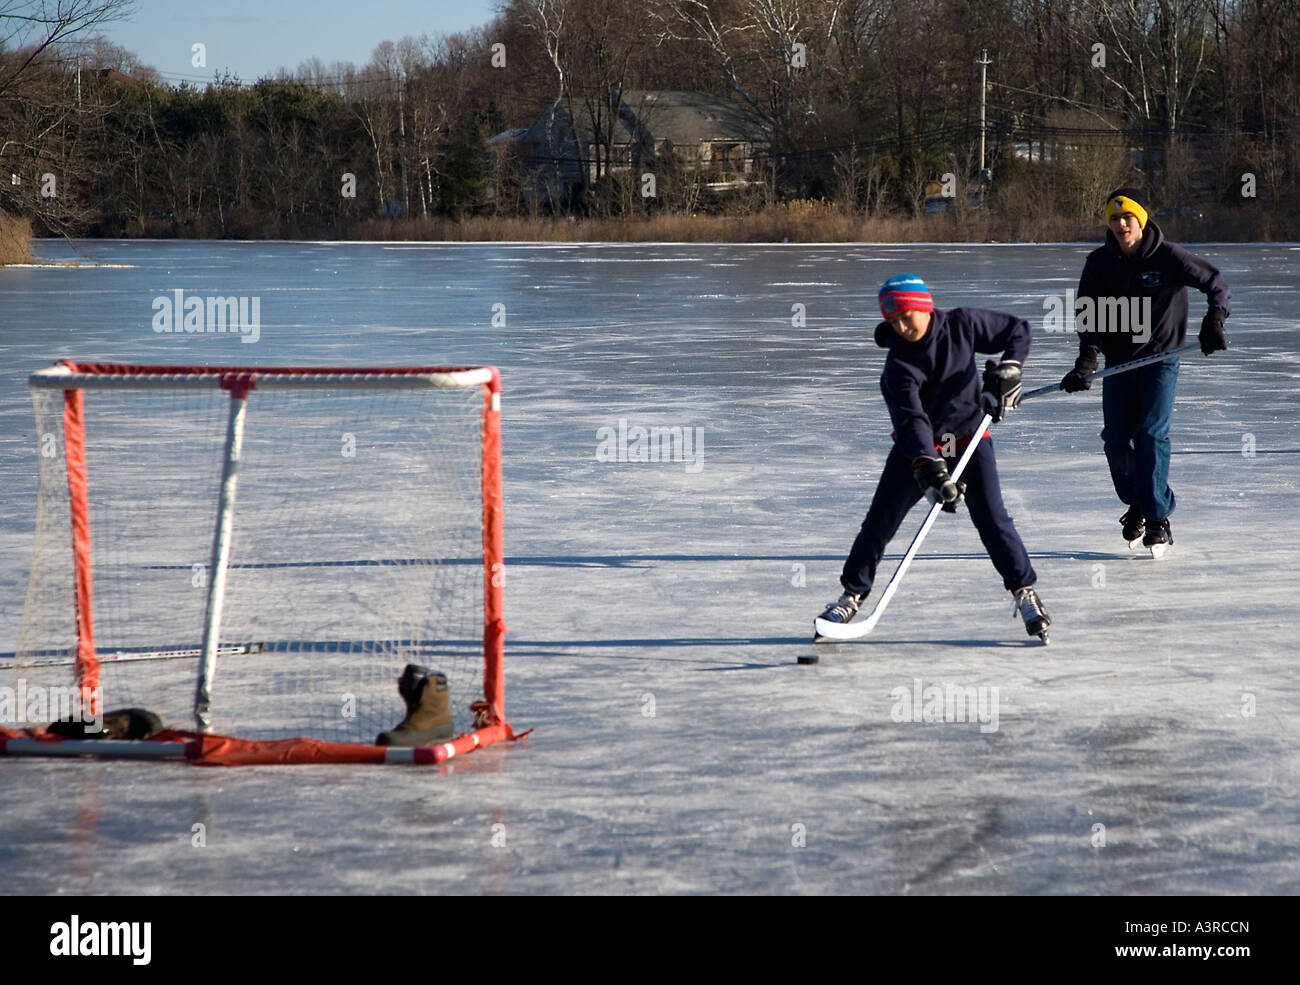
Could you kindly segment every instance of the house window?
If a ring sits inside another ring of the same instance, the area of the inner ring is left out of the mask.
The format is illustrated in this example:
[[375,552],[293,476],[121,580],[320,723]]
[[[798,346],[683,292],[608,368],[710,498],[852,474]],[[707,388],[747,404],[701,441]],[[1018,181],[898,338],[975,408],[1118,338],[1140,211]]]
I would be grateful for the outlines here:
[[733,143],[723,144],[713,143],[712,148],[712,163],[715,168],[725,173],[729,173],[740,169],[743,163],[739,150],[739,146]]

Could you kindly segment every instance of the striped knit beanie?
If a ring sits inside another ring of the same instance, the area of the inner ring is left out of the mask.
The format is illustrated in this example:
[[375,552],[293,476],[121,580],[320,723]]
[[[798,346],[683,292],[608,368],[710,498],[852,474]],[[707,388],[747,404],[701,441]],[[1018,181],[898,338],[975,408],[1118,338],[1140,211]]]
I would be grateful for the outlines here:
[[887,280],[880,289],[878,296],[879,305],[883,316],[887,319],[905,310],[916,310],[930,312],[934,310],[933,299],[922,279],[913,274],[900,274]]

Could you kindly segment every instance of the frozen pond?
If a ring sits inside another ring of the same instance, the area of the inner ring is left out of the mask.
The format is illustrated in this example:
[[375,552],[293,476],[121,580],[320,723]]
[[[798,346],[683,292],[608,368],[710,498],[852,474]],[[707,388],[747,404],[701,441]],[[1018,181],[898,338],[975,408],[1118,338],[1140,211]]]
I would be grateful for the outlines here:
[[[1074,363],[1075,339],[1042,331],[1045,299],[1075,287],[1088,246],[735,246],[94,242],[40,244],[39,255],[106,266],[0,269],[0,655],[14,651],[30,559],[38,455],[26,376],[56,360],[295,365],[497,364],[503,371],[507,558],[507,704],[511,723],[534,734],[433,769],[324,768],[205,770],[177,765],[0,760],[7,801],[0,823],[6,893],[843,893],[1300,894],[1300,675],[1295,662],[1300,545],[1294,522],[1300,452],[1299,245],[1192,245],[1225,273],[1233,294],[1229,353],[1184,357],[1174,428],[1175,548],[1159,563],[1125,550],[1100,444],[1100,389],[1028,402],[993,432],[1007,502],[1032,557],[1053,623],[1051,647],[1031,646],[965,514],[941,518],[880,625],[864,642],[817,648],[821,664],[802,667],[813,616],[838,593],[838,574],[888,449],[890,425],[877,387],[884,352],[873,344],[878,284],[899,271],[922,275],[940,307],[983,306],[1018,313],[1036,327],[1024,385],[1053,383]],[[259,298],[258,337],[154,332],[155,298],[191,295]],[[995,721],[900,722],[898,693],[952,685],[997,700]],[[607,461],[611,434],[659,425],[693,437],[691,462]],[[923,515],[916,510],[889,551],[886,578]],[[193,824],[206,825],[207,847],[191,846]],[[1194,332],[1205,304],[1193,296]]]

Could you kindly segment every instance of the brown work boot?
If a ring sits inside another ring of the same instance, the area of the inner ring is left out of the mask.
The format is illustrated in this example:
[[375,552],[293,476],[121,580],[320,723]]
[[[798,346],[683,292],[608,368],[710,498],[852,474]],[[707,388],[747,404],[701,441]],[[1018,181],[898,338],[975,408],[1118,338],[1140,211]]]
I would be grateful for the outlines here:
[[454,737],[454,731],[450,706],[450,694],[447,679],[444,673],[408,663],[399,679],[398,689],[407,706],[407,716],[396,728],[379,734],[375,744],[385,746],[418,747]]

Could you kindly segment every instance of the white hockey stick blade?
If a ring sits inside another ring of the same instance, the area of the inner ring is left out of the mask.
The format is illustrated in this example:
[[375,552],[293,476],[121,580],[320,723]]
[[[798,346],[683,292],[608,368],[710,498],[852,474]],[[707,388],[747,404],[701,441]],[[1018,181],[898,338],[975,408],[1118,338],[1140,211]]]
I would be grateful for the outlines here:
[[871,632],[878,620],[878,613],[874,610],[869,617],[859,622],[843,623],[832,622],[819,618],[814,619],[814,642],[835,641],[845,641],[863,638]]

